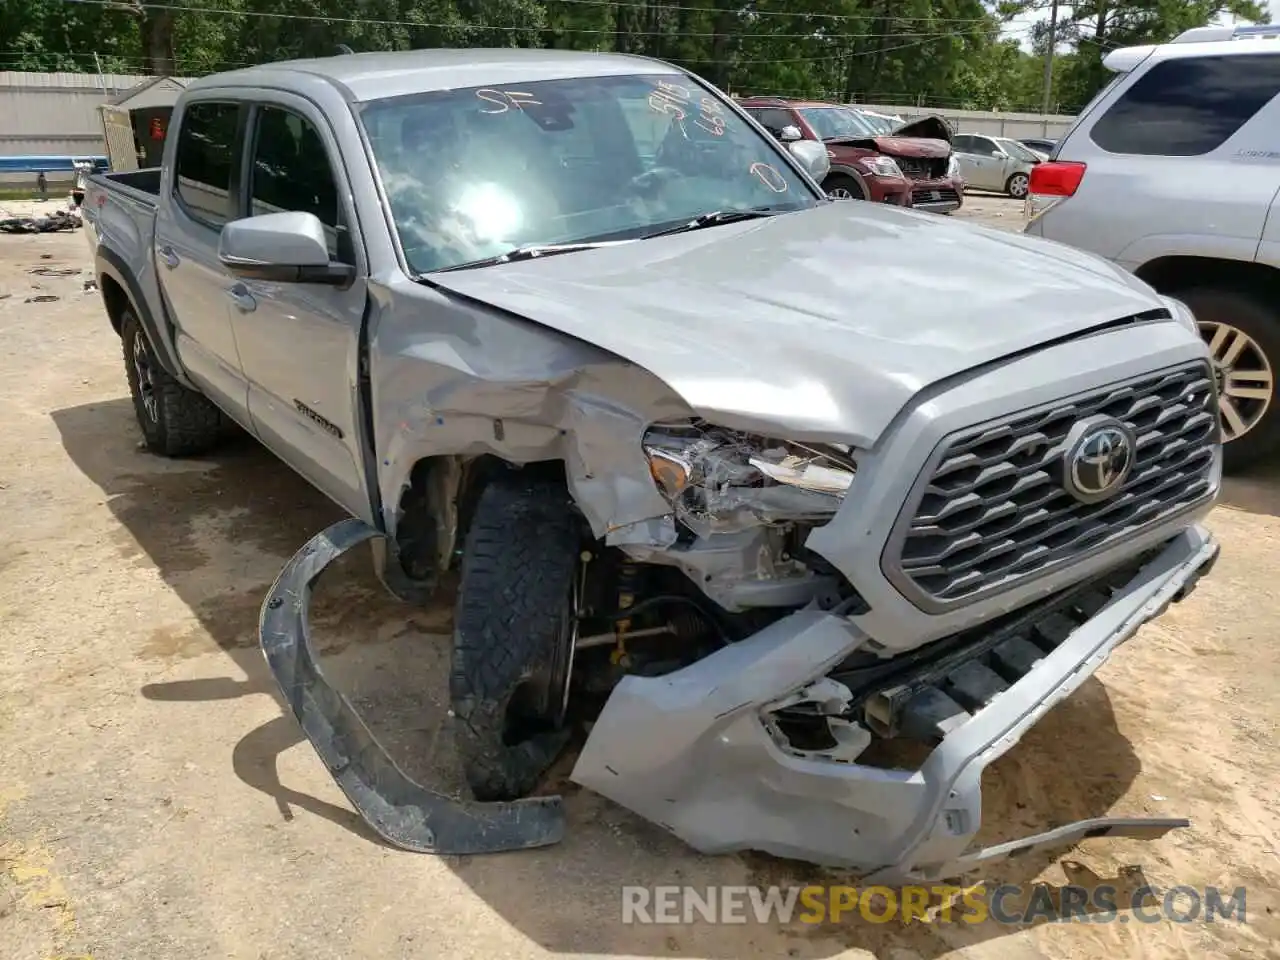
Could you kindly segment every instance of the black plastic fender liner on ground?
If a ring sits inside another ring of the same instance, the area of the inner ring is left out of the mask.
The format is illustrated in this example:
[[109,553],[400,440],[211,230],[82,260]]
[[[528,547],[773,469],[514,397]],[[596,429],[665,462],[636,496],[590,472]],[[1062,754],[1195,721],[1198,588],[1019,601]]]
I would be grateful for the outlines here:
[[336,523],[310,539],[280,572],[261,609],[258,635],[269,668],[293,714],[330,773],[361,817],[390,844],[410,851],[449,855],[492,853],[545,846],[560,842],[564,833],[564,815],[560,796],[542,797],[499,803],[456,800],[417,784],[394,763],[348,701],[326,681],[317,664],[308,631],[308,613],[313,588],[322,573],[337,557],[382,533],[354,517]]

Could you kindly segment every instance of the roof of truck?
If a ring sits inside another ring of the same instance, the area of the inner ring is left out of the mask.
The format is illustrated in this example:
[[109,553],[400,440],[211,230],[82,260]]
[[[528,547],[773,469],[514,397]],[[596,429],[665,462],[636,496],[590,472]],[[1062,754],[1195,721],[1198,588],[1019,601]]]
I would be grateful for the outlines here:
[[277,87],[286,76],[304,74],[329,80],[351,100],[360,101],[419,92],[578,77],[667,73],[679,70],[672,65],[646,57],[619,54],[537,49],[508,48],[490,49],[469,48],[463,49],[432,49],[348,54],[321,58],[282,61],[206,76],[190,84],[189,91],[228,85]]

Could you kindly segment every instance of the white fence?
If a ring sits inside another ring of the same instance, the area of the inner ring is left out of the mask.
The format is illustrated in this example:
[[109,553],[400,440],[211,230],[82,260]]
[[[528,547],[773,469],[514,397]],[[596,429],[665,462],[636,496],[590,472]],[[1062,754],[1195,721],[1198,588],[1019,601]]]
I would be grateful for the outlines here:
[[910,107],[869,104],[858,105],[875,112],[899,116],[908,119],[929,115],[938,115],[948,120],[956,132],[983,134],[1008,137],[1015,139],[1030,137],[1053,139],[1061,137],[1075,120],[1075,116],[1026,113],[974,111],[945,108]]

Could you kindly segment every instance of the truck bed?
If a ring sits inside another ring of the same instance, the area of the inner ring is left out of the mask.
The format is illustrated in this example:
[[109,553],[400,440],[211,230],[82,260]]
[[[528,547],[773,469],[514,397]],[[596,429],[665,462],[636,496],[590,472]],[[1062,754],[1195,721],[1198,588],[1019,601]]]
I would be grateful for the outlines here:
[[90,193],[94,184],[112,193],[125,196],[151,209],[156,205],[159,196],[161,168],[155,167],[136,171],[96,174],[89,177]]

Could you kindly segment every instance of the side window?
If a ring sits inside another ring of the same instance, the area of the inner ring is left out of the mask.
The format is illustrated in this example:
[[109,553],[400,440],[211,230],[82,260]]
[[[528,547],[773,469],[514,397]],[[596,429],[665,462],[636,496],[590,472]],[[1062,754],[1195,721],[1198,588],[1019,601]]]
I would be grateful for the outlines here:
[[231,182],[239,109],[236,104],[219,102],[198,102],[188,106],[182,116],[175,161],[175,192],[190,215],[213,226],[220,227],[232,218],[229,189]]
[[1089,136],[1101,149],[1120,154],[1175,156],[1198,156],[1217,149],[1280,92],[1280,54],[1181,58],[1160,62],[1138,78],[1094,125]]
[[954,135],[952,142],[953,149],[960,152],[972,152],[972,138],[967,135]]
[[783,128],[787,126],[800,126],[788,110],[775,108],[752,108],[748,112],[767,130],[776,137],[780,136]]
[[349,238],[343,222],[335,179],[323,141],[311,123],[296,113],[276,107],[264,106],[257,111],[249,189],[252,215],[296,211],[314,213],[324,226],[331,259],[353,264],[354,258],[348,253]]
[[973,136],[970,153],[982,156],[995,156],[996,152],[996,146],[994,142],[988,138],[979,136]]

